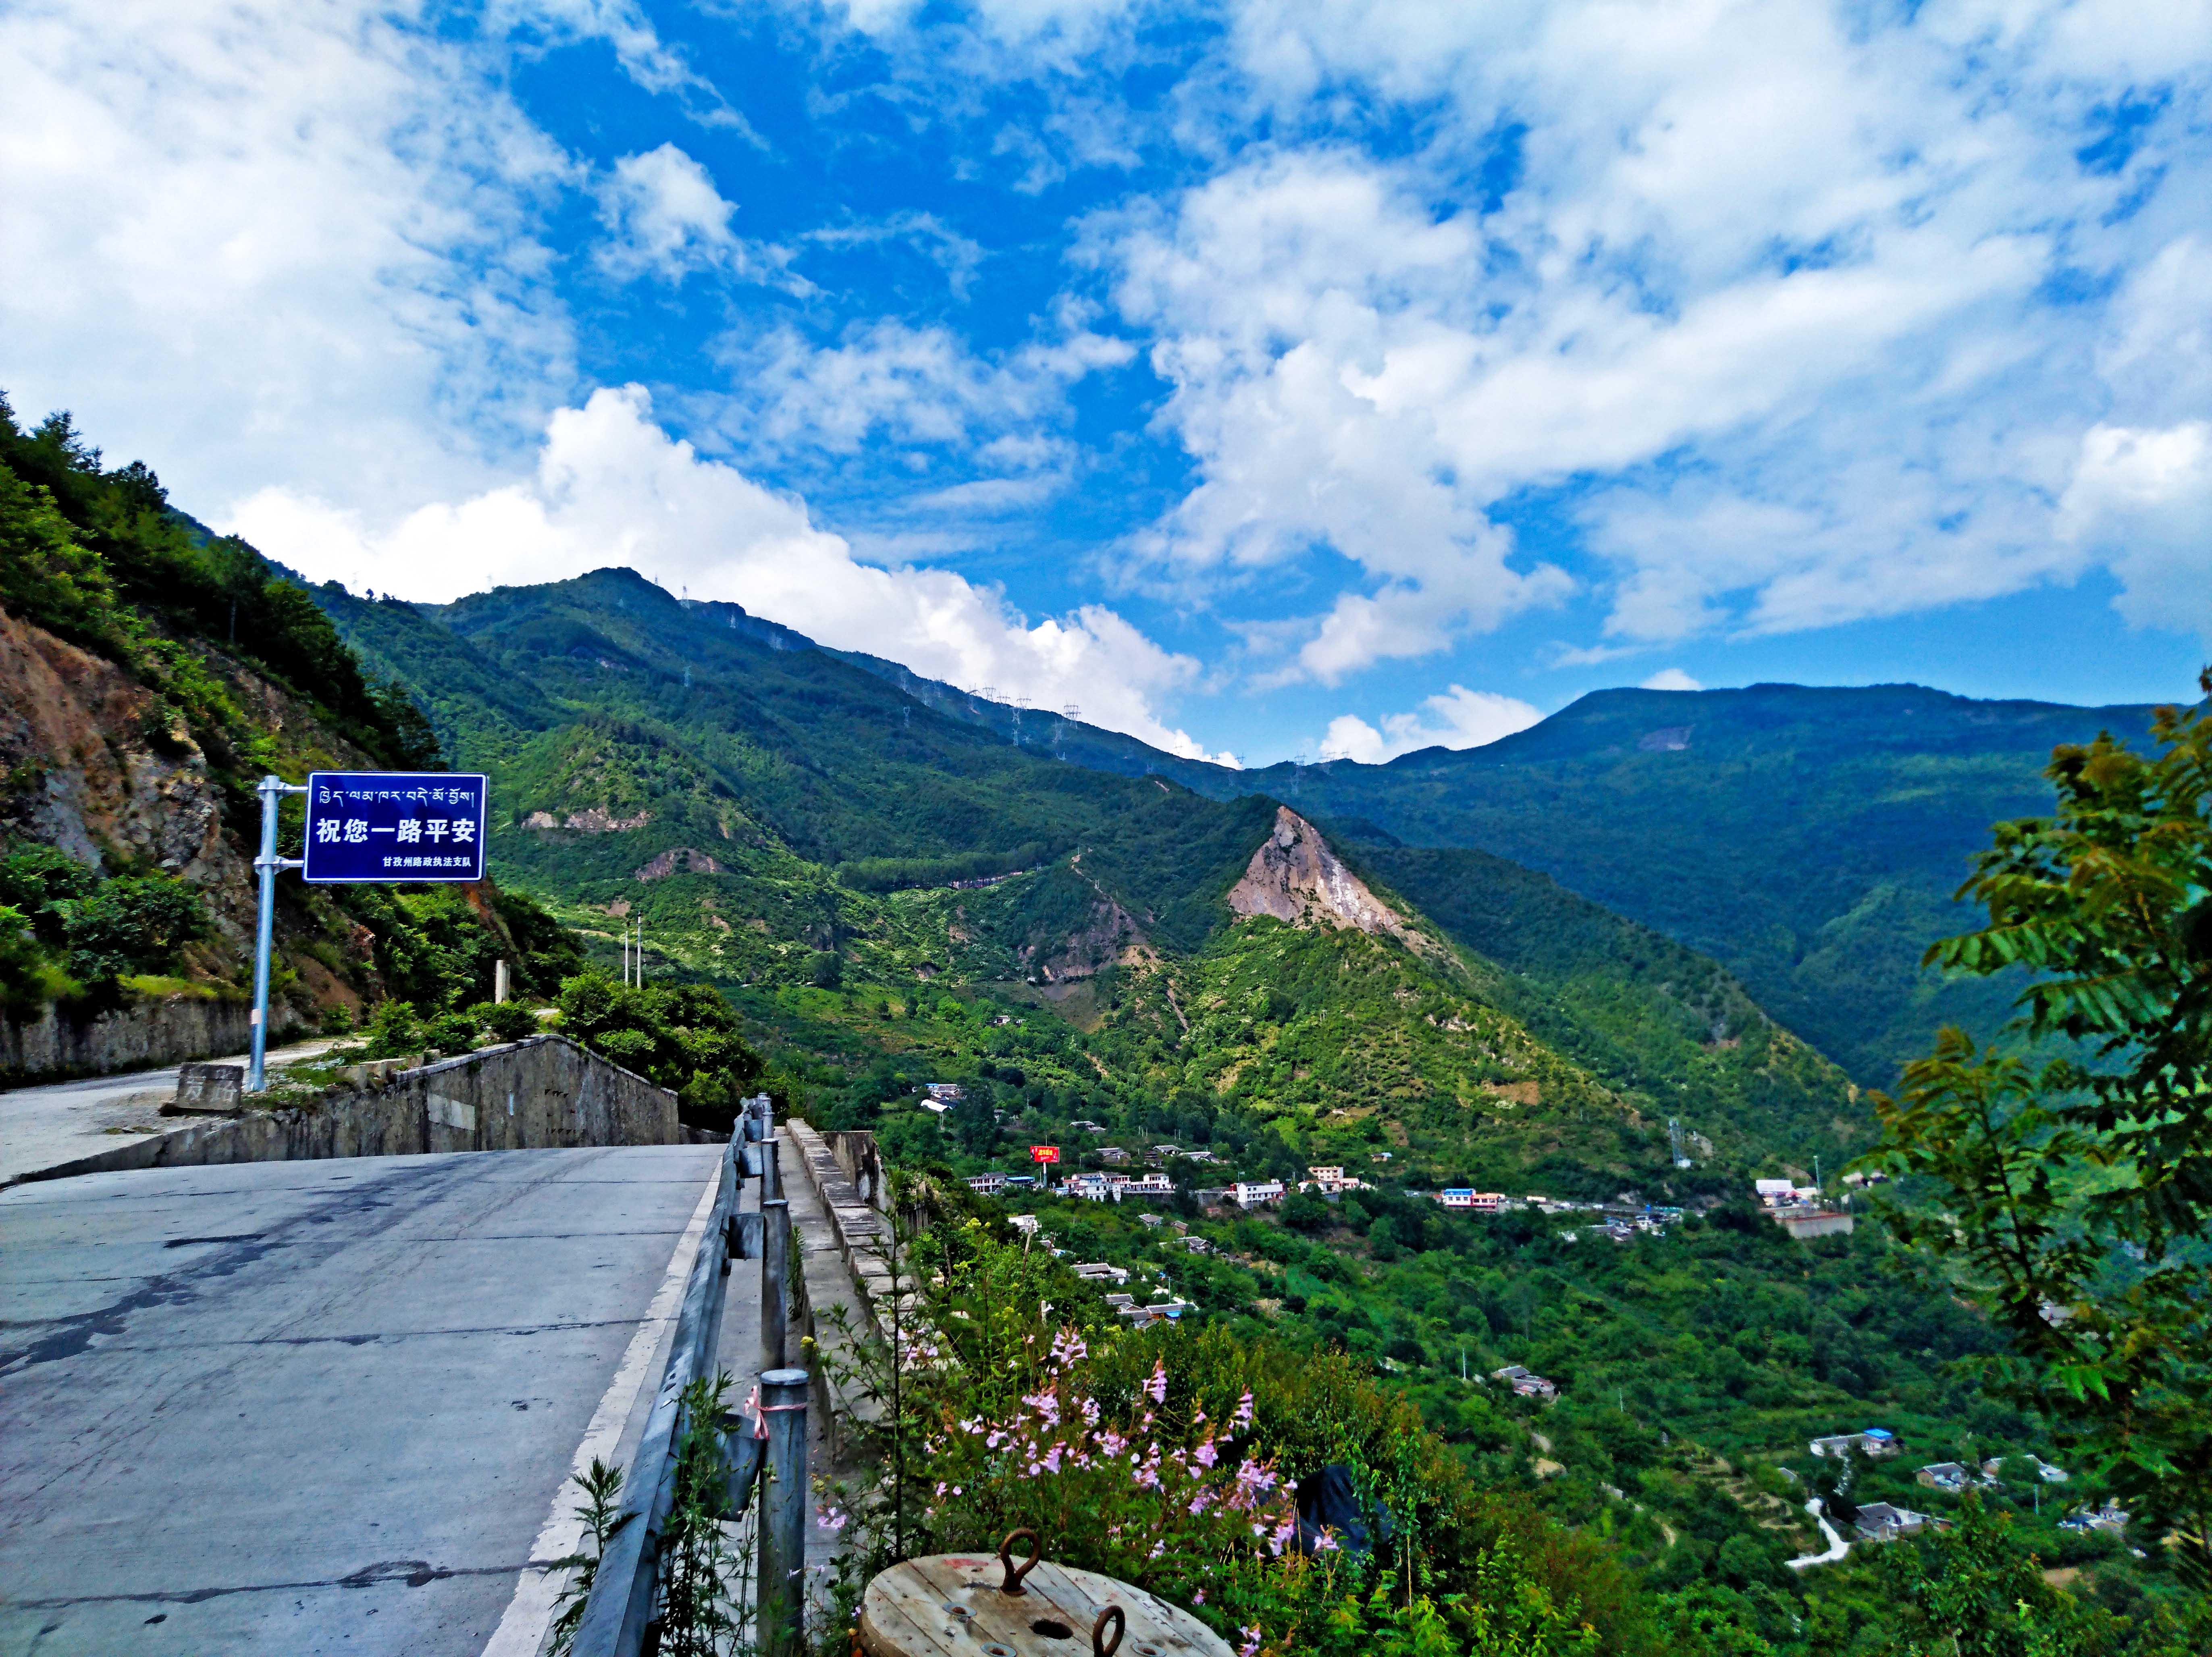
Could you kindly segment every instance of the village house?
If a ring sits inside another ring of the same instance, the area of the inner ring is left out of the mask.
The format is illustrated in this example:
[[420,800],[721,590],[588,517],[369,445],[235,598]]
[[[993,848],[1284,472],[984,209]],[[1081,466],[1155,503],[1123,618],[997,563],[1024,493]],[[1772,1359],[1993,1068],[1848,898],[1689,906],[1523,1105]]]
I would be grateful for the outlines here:
[[1162,1143],[1148,1147],[1144,1154],[1147,1164],[1156,1167],[1161,1166],[1167,1159],[1186,1154],[1180,1147],[1171,1143]]
[[1902,1535],[1917,1533],[1929,1523],[1928,1515],[1877,1502],[1858,1508],[1856,1527],[1862,1537],[1870,1541],[1888,1542]]
[[1117,1284],[1127,1284],[1130,1275],[1129,1270],[1103,1262],[1091,1262],[1076,1265],[1073,1269],[1076,1276],[1085,1280],[1097,1282],[1111,1281]]
[[1249,1209],[1280,1200],[1286,1189],[1281,1181],[1240,1181],[1232,1187],[1233,1199],[1240,1206]]
[[1856,1434],[1832,1435],[1811,1441],[1808,1448],[1814,1455],[1825,1458],[1845,1459],[1855,1450],[1870,1459],[1884,1459],[1901,1454],[1902,1446],[1894,1433],[1887,1429],[1873,1428]]
[[1916,1474],[1916,1481],[1922,1486],[1955,1494],[1963,1491],[1970,1481],[1971,1476],[1966,1467],[1956,1462],[1944,1462],[1922,1466]]
[[1093,1201],[1120,1200],[1119,1184],[1103,1173],[1078,1173],[1068,1176],[1058,1188],[1059,1194],[1066,1198]]
[[1133,1160],[1131,1152],[1123,1147],[1114,1145],[1100,1147],[1096,1154],[1100,1161],[1113,1165],[1127,1164]]
[[1012,1227],[1028,1235],[1035,1236],[1039,1231],[1039,1219],[1035,1214],[1023,1214],[1012,1217],[1009,1223]]
[[1162,1226],[1166,1223],[1164,1216],[1155,1212],[1147,1212],[1139,1217],[1140,1223],[1149,1228],[1155,1228]]
[[1003,1173],[991,1172],[968,1178],[967,1182],[970,1188],[980,1195],[994,1197],[1002,1195],[1008,1187],[1008,1176]]
[[962,1083],[945,1082],[933,1082],[926,1084],[926,1090],[930,1099],[947,1105],[957,1102],[964,1097],[964,1089]]
[[1555,1383],[1517,1364],[1505,1366],[1492,1372],[1493,1378],[1508,1382],[1516,1395],[1551,1399],[1558,1396]]
[[1133,1179],[1125,1179],[1120,1181],[1122,1196],[1148,1199],[1172,1198],[1176,1190],[1173,1181],[1165,1173],[1150,1172]]

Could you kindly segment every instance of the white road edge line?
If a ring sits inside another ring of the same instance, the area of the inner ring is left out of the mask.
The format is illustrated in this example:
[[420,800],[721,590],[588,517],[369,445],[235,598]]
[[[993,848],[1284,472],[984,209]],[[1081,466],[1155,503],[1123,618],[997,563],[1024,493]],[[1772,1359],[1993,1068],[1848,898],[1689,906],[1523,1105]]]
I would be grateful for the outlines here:
[[558,1574],[537,1569],[538,1564],[569,1556],[580,1547],[584,1526],[574,1511],[580,1495],[570,1478],[587,1471],[593,1460],[611,1459],[632,1411],[656,1348],[678,1313],[692,1265],[702,1241],[720,1185],[720,1162],[676,1247],[664,1279],[627,1347],[611,1384],[598,1405],[552,1502],[507,1611],[483,1651],[483,1657],[538,1657],[552,1621],[560,1587]]

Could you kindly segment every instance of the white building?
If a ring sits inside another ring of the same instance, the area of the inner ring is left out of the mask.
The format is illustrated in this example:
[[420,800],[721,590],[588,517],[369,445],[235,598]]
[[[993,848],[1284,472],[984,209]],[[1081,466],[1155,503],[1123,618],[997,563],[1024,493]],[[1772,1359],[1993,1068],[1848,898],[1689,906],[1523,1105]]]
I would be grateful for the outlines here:
[[1241,1207],[1250,1208],[1279,1200],[1285,1195],[1285,1187],[1281,1181],[1239,1181],[1231,1189],[1233,1199]]
[[1007,1175],[1002,1173],[992,1172],[968,1178],[967,1182],[972,1190],[981,1195],[996,1196],[1002,1195],[1007,1187]]
[[1094,1201],[1120,1200],[1120,1183],[1101,1173],[1079,1173],[1068,1176],[1057,1190],[1062,1197]]

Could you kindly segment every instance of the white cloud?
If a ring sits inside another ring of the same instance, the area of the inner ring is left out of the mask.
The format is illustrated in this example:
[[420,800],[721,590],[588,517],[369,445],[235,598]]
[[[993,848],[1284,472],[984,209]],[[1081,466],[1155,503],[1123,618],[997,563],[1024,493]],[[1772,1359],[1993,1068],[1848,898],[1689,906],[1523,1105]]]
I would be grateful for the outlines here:
[[[1528,488],[1594,492],[1583,511],[1617,639],[1661,642],[1708,630],[1778,632],[1906,612],[2075,578],[2086,557],[2054,514],[2083,436],[2131,379],[2162,427],[2207,413],[2203,250],[2191,205],[2212,188],[2203,21],[2145,26],[2124,4],[1938,6],[1874,19],[1811,0],[1623,8],[1609,3],[1445,7],[1250,0],[1231,9],[1235,61],[1281,140],[1239,152],[1180,198],[1093,221],[1084,246],[1173,391],[1160,417],[1193,457],[1200,481],[1135,550],[1165,578],[1211,593],[1331,549],[1359,570],[1276,675],[1331,682],[1376,659],[1424,653],[1562,595],[1565,578],[1513,552],[1501,507]],[[1382,107],[1433,106],[1437,136],[1425,152],[1393,161],[1308,137],[1362,94]],[[2087,160],[2131,84],[2171,106],[2107,160]],[[1510,128],[1518,173],[1495,203],[1481,203],[1477,169]],[[1218,129],[1234,130],[1247,112],[1218,100]]]
[[1364,763],[1379,763],[1419,749],[1438,746],[1456,750],[1479,747],[1533,725],[1542,717],[1537,709],[1524,701],[1494,693],[1471,690],[1455,683],[1447,692],[1425,699],[1419,712],[1384,715],[1380,731],[1353,714],[1340,715],[1332,720],[1319,748],[1322,759],[1347,758]]
[[308,574],[428,601],[445,601],[498,584],[553,581],[609,565],[630,566],[665,586],[736,603],[833,646],[888,656],[927,676],[1050,707],[1079,702],[1085,719],[1192,758],[1209,757],[1195,741],[1158,716],[1160,701],[1196,681],[1199,664],[1162,649],[1111,610],[1092,604],[1030,624],[998,594],[949,571],[878,568],[855,561],[846,541],[814,525],[802,501],[772,491],[667,435],[652,419],[648,393],[635,386],[597,391],[584,405],[553,415],[533,476],[459,501],[421,507],[386,529],[288,489],[265,489],[241,505],[223,526]]
[[1657,672],[1643,681],[1640,688],[1650,690],[1676,691],[1698,691],[1705,688],[1700,683],[1679,667],[1668,667]]
[[2062,519],[2073,537],[2100,549],[2124,588],[2115,602],[2121,613],[2137,626],[2190,627],[2212,643],[2212,422],[2197,420],[2160,430],[2095,426],[2084,438],[2078,470],[2062,502]]
[[1066,462],[1065,446],[1045,438],[1039,428],[1060,418],[1069,385],[1093,371],[1129,361],[1133,346],[1079,326],[993,360],[976,354],[959,335],[942,325],[916,326],[888,317],[852,328],[835,345],[817,346],[787,327],[747,346],[728,344],[725,351],[739,389],[720,423],[735,439],[757,452],[855,453],[866,443],[988,450],[981,458],[1005,462],[1028,458],[1036,465]]
[[538,284],[550,256],[538,233],[541,209],[575,176],[568,160],[532,125],[464,44],[417,31],[369,0],[308,6],[216,0],[117,0],[97,7],[46,4],[0,8],[0,59],[9,66],[0,107],[0,173],[8,179],[7,234],[0,236],[0,382],[29,414],[66,404],[113,458],[148,458],[184,502],[232,500],[271,478],[313,479],[356,501],[391,504],[429,489],[481,486],[495,463],[538,427],[572,373],[569,322]]
[[729,224],[737,207],[721,197],[706,167],[672,143],[665,143],[648,152],[620,157],[598,190],[601,216],[611,234],[597,256],[608,272],[624,281],[650,271],[670,282],[678,282],[690,270],[730,264],[741,258],[740,246]]

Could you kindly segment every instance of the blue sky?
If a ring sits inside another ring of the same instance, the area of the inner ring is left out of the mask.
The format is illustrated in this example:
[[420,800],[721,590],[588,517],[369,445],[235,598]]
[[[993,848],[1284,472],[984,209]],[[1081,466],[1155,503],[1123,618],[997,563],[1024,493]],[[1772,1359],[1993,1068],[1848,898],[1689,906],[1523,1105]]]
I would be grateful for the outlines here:
[[26,414],[65,404],[112,457],[148,457],[187,507],[314,575],[426,600],[617,562],[950,680],[1244,762],[1489,740],[1601,685],[1916,680],[1974,695],[2133,701],[2186,695],[2212,629],[2212,11],[2182,1],[1432,4],[1367,0],[987,0],[981,4],[496,0],[486,6],[31,2],[0,15],[0,49],[25,70],[0,119],[12,234],[0,240],[0,383]]

